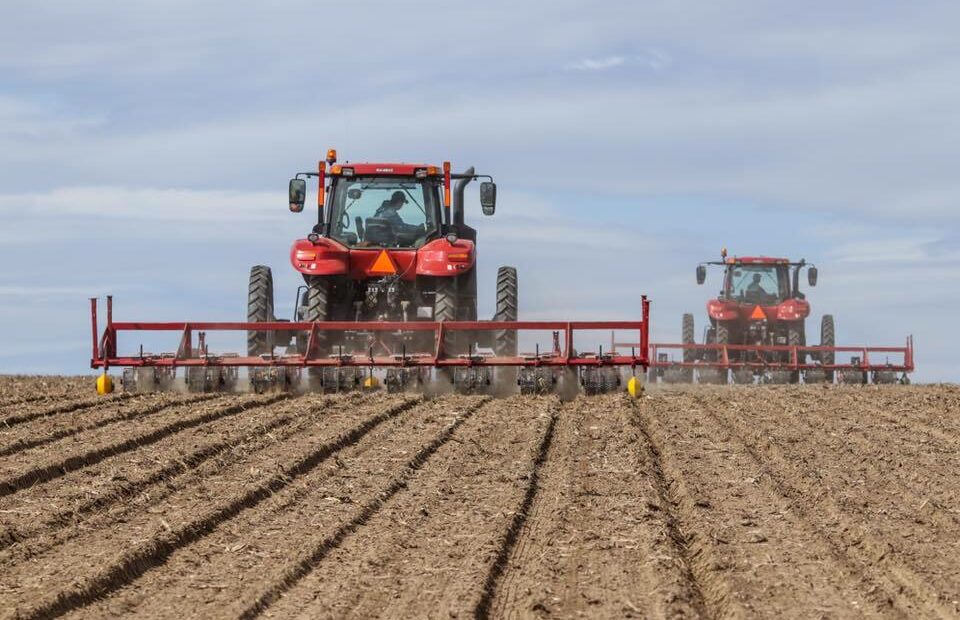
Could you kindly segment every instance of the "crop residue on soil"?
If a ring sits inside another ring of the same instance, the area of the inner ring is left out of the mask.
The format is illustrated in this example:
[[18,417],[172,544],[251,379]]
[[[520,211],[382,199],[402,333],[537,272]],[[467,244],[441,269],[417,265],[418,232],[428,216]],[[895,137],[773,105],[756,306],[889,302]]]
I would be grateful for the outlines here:
[[87,382],[73,379],[0,377],[0,618],[137,616],[162,618],[573,617],[957,617],[960,605],[960,388],[936,386],[842,387],[708,387],[656,390],[636,402],[620,394],[562,402],[555,398],[358,394],[336,395],[231,395],[149,394],[95,399]]

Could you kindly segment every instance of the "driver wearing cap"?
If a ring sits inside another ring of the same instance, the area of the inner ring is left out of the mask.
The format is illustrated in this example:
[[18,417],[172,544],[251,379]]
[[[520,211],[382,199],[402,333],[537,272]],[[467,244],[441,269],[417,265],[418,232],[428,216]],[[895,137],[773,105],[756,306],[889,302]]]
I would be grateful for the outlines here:
[[402,218],[398,212],[408,202],[404,192],[398,190],[393,192],[391,198],[382,202],[381,206],[377,210],[374,217],[384,219],[388,221],[396,227],[400,228],[406,225]]

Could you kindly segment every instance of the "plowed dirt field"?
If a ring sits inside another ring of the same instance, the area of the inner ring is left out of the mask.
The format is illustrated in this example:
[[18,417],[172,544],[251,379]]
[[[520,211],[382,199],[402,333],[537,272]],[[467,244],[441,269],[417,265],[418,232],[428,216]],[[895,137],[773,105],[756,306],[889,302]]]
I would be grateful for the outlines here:
[[0,378],[0,618],[140,616],[154,618],[545,618],[960,617],[960,388],[912,386],[866,387],[707,387],[654,390],[638,401],[619,394],[561,402],[557,398],[388,395],[215,395],[165,394],[93,396],[88,380]]

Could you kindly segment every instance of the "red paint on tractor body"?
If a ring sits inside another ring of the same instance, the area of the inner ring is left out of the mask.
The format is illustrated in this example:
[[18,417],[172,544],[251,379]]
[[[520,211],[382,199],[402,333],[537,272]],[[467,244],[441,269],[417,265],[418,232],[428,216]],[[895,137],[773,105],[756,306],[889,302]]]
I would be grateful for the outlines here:
[[302,274],[319,276],[348,274],[352,280],[365,280],[372,277],[386,275],[385,271],[372,269],[382,251],[388,254],[402,280],[410,281],[419,276],[448,277],[457,276],[473,268],[476,262],[476,248],[474,242],[459,238],[453,245],[445,238],[431,241],[418,249],[349,248],[328,237],[321,237],[315,242],[305,239],[297,239],[291,247],[290,258],[293,268]]

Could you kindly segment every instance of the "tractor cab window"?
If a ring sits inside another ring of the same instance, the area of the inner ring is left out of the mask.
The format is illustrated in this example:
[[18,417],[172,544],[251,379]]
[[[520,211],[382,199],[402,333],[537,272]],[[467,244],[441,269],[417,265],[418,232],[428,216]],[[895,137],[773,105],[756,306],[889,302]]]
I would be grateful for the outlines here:
[[789,295],[789,283],[787,270],[775,266],[765,265],[734,265],[728,269],[728,296],[734,300],[746,303],[772,305],[785,300]]
[[424,244],[431,234],[438,230],[436,202],[436,189],[431,185],[419,180],[404,178],[375,177],[338,178],[334,187],[331,209],[330,236],[351,247],[418,248]]

